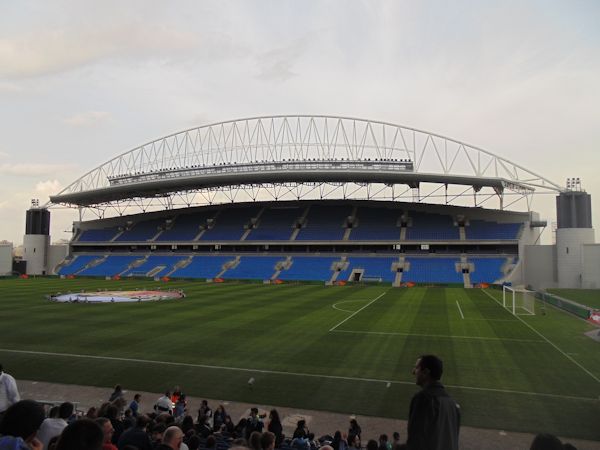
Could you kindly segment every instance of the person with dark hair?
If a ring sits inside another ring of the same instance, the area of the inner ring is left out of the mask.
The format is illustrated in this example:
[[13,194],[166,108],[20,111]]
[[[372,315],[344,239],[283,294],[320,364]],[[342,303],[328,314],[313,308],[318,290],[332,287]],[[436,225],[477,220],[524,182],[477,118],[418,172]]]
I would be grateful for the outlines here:
[[103,437],[102,450],[117,450],[117,448],[112,442],[112,437],[114,433],[114,429],[111,422],[108,418],[104,417],[99,417],[101,418],[96,419],[96,423],[100,426],[103,433]]
[[357,421],[354,417],[350,421],[350,427],[348,431],[348,436],[354,435],[359,437],[360,439],[362,430]]
[[261,450],[261,441],[262,433],[261,433],[257,431],[252,431],[248,439],[248,445],[250,450]]
[[0,419],[1,419],[6,410],[12,405],[16,403],[20,400],[20,397],[15,379],[10,375],[4,372],[2,364],[0,364]]
[[69,402],[64,402],[59,406],[56,418],[49,417],[44,420],[41,425],[37,434],[38,439],[43,443],[44,450],[48,449],[49,443],[52,438],[61,434],[63,430],[68,424],[67,420],[72,416],[74,409],[74,405]]
[[274,450],[276,447],[276,438],[275,434],[269,431],[265,431],[267,432],[262,433],[260,440],[261,448],[263,450]]
[[151,421],[146,415],[141,415],[137,417],[135,426],[124,431],[119,438],[117,445],[120,450],[127,445],[131,445],[136,447],[140,450],[152,450],[152,443],[147,432],[147,428]]
[[283,434],[283,430],[281,422],[278,411],[276,409],[272,409],[269,414],[269,418],[268,431],[272,433],[275,437],[275,448],[280,448],[284,438]]
[[542,433],[535,436],[530,447],[530,450],[563,450],[564,448],[562,443],[555,435]]
[[247,418],[245,430],[245,436],[248,441],[251,433],[255,431],[259,433],[263,433],[262,432],[264,425],[259,414],[258,408],[254,407],[251,410],[250,416]]
[[304,438],[306,437],[308,433],[308,429],[306,425],[306,420],[302,419],[298,421],[297,422],[297,426],[293,434],[292,439],[300,438]]
[[215,432],[220,431],[221,427],[225,421],[225,417],[227,416],[224,406],[220,404],[215,411],[213,415],[213,429]]
[[200,447],[201,441],[200,443],[200,438],[195,434],[193,434],[193,435],[189,437],[187,444],[189,450],[198,450]]
[[392,447],[388,440],[388,435],[386,434],[382,434],[379,436],[379,440],[378,449],[381,450],[390,450],[393,448]]
[[110,420],[113,430],[112,434],[111,441],[115,446],[119,439],[125,428],[125,426],[119,417],[119,410],[117,406],[110,404],[106,409],[104,417]]
[[346,436],[342,435],[342,434],[339,430],[334,433],[334,435],[333,440],[331,444],[334,450],[347,450],[348,446]]
[[20,448],[20,446],[28,446],[33,449],[38,450],[42,450],[42,443],[36,438],[37,432],[45,417],[45,412],[43,406],[39,403],[32,400],[21,400],[11,405],[6,411],[0,423],[0,435],[3,435],[0,439],[0,445],[6,448]]
[[134,418],[137,418],[138,416],[139,407],[139,403],[141,399],[141,394],[137,393],[139,394],[135,394],[133,399],[129,405],[129,409],[130,409]]
[[103,446],[104,436],[102,429],[93,419],[82,418],[68,425],[61,434],[56,445],[55,450],[102,450]]
[[372,439],[367,442],[366,450],[378,450],[379,447],[378,442]]
[[117,384],[114,389],[114,390],[110,396],[108,401],[112,403],[113,402],[118,399],[123,397],[124,396],[124,392],[121,385]]
[[421,391],[414,395],[411,401],[407,429],[407,440],[406,445],[409,450],[457,450],[460,424],[460,411],[459,406],[448,394],[440,381],[443,371],[443,361],[435,355],[421,355],[417,360],[413,370],[413,374],[417,385],[421,386]]

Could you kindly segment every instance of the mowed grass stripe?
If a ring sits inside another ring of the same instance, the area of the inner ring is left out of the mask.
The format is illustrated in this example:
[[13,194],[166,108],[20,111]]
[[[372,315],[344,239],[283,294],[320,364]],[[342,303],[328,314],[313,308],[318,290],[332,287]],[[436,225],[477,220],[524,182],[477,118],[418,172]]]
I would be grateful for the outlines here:
[[[589,426],[591,418],[599,415],[599,402],[583,401],[600,395],[593,380],[581,371],[574,371],[567,359],[559,358],[547,343],[405,336],[328,333],[329,328],[352,314],[332,308],[336,302],[353,301],[343,305],[354,312],[389,288],[382,286],[326,287],[315,285],[264,286],[260,284],[184,282],[156,283],[137,280],[110,281],[82,279],[70,280],[45,279],[41,280],[0,280],[2,348],[124,358],[115,360],[9,353],[2,353],[2,362],[19,378],[109,386],[125,382],[130,389],[163,390],[176,382],[184,385],[191,395],[355,413],[405,418],[409,400],[417,388],[410,373],[417,355],[427,352],[438,353],[445,361],[444,381],[462,405],[466,424],[532,431],[554,430],[566,436],[597,437],[600,431]],[[505,322],[514,317],[480,291],[459,289],[393,289],[339,328],[414,333],[420,329],[441,331],[446,334],[520,339],[538,337],[520,323]],[[183,288],[188,296],[184,301],[102,305],[80,304],[60,305],[44,301],[43,294],[71,290],[158,288]],[[553,336],[565,351],[574,352],[595,373],[600,365],[596,343],[581,334],[591,326],[551,309],[547,315],[525,318],[545,335]],[[250,371],[262,370],[252,391],[247,390],[247,381]],[[465,321],[457,314],[456,300],[465,308]]]

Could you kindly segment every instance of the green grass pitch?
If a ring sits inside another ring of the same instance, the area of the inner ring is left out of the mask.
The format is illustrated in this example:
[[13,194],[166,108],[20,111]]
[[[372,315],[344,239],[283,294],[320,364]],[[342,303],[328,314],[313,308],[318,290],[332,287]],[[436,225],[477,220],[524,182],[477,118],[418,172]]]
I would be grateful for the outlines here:
[[548,289],[549,292],[559,296],[576,302],[589,307],[597,309],[600,309],[600,289]]
[[[444,384],[461,405],[464,424],[497,429],[555,433],[564,436],[600,440],[600,344],[583,335],[594,326],[550,307],[534,316],[514,316],[500,306],[502,291],[452,288],[425,288],[397,289],[386,286],[327,287],[312,285],[209,284],[201,282],[172,281],[166,284],[137,280],[109,281],[102,280],[37,278],[28,280],[10,279],[0,281],[0,360],[15,378],[111,387],[118,382],[130,391],[141,390],[160,391],[180,384],[189,395],[387,417],[406,418],[410,399],[417,390],[410,370],[419,354],[433,352],[445,360]],[[102,289],[157,288],[182,288],[188,296],[182,300],[125,304],[63,304],[48,302],[43,295],[59,292]],[[247,384],[250,377],[256,379],[252,388]]]

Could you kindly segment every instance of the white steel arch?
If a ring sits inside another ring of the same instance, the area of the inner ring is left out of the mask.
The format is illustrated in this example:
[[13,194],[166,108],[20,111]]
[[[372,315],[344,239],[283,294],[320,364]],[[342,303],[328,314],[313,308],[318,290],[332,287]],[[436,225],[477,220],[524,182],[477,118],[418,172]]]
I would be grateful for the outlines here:
[[[534,172],[491,152],[445,136],[395,124],[347,117],[295,115],[247,118],[216,123],[189,129],[154,140],[119,155],[83,175],[51,199],[51,203],[89,207],[104,210],[113,208],[121,215],[124,208],[136,206],[142,210],[199,204],[231,200],[231,195],[216,201],[217,194],[248,189],[250,200],[256,191],[265,191],[274,198],[281,198],[277,191],[294,192],[293,197],[304,198],[304,191],[314,191],[314,185],[331,186],[333,191],[354,191],[359,198],[374,198],[372,191],[385,191],[385,199],[407,199],[392,192],[408,188],[415,202],[440,196],[439,188],[443,185],[445,201],[453,197],[460,198],[470,194],[448,193],[449,186],[471,187],[474,195],[491,188],[491,195],[504,196],[506,191],[527,199],[535,192],[562,191],[563,187]],[[439,185],[432,193],[422,192],[422,183],[435,183]],[[356,187],[339,189],[340,183]]]

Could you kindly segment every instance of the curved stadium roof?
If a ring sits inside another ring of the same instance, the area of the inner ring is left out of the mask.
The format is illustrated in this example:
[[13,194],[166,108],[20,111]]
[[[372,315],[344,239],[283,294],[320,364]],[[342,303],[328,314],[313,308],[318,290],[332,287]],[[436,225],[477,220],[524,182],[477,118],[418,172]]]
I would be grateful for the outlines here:
[[411,189],[419,188],[422,183],[437,183],[444,186],[457,185],[472,187],[475,193],[487,186],[500,196],[506,190],[525,195],[538,191],[562,191],[561,186],[517,164],[490,152],[444,136],[394,124],[346,117],[290,115],[241,119],[200,126],[154,140],[115,157],[83,175],[58,194],[50,197],[51,203],[88,207],[121,203],[133,199],[164,199],[177,195],[208,192],[221,188],[284,187],[289,190],[326,183],[341,184],[352,183],[358,186],[379,184],[391,188],[402,185]]

